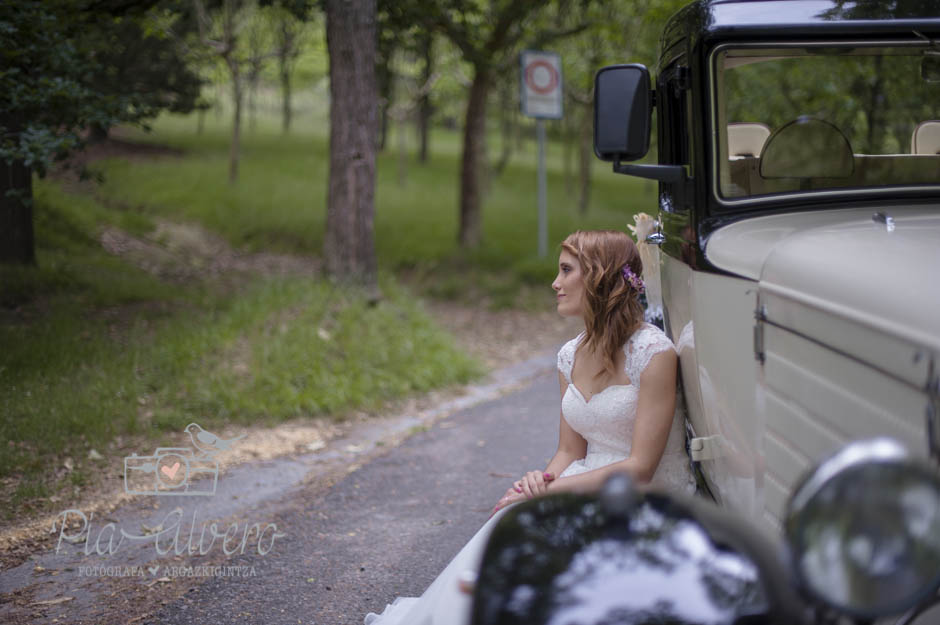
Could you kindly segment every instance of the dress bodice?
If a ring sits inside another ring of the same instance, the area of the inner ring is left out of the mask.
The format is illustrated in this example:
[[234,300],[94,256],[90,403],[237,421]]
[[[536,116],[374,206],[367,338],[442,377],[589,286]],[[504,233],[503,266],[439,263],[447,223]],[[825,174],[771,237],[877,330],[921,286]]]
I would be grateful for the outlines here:
[[[604,466],[627,458],[630,454],[642,373],[655,355],[666,350],[675,350],[672,342],[658,327],[646,323],[634,332],[623,347],[625,353],[624,370],[630,380],[630,384],[608,386],[586,400],[571,379],[577,348],[584,336],[583,332],[562,347],[558,355],[558,367],[568,384],[562,399],[562,413],[567,423],[588,442],[586,458],[572,463],[560,476],[572,475]],[[694,487],[684,448],[684,432],[682,416],[677,406],[667,444],[652,483],[675,491],[692,492]]]

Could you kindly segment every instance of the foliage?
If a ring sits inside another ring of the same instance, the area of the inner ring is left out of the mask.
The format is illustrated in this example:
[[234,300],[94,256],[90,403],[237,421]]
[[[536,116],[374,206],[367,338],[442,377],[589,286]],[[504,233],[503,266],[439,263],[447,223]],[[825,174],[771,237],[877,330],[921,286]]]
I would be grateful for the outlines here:
[[158,20],[159,12],[155,11],[136,18],[99,19],[97,28],[88,30],[84,36],[93,40],[86,44],[94,50],[94,57],[100,69],[88,79],[90,86],[100,93],[118,95],[122,100],[123,121],[138,122],[154,118],[163,110],[180,113],[188,113],[202,104],[199,99],[203,81],[193,70],[183,57],[181,48],[176,40],[161,28]]
[[729,121],[760,122],[774,130],[805,114],[830,121],[843,132],[856,153],[871,154],[895,154],[908,152],[913,129],[919,122],[937,118],[940,85],[924,81],[920,75],[921,54],[917,49],[870,48],[838,54],[830,49],[811,55],[781,53],[774,57],[738,66],[724,73]]
[[80,131],[89,126],[107,128],[119,122],[137,122],[154,116],[163,108],[183,112],[192,110],[200,82],[185,68],[171,42],[148,30],[146,10],[156,2],[152,1],[130,5],[114,1],[24,0],[0,4],[0,48],[4,61],[0,76],[0,157],[8,162],[19,161],[43,175],[51,163],[81,145]]

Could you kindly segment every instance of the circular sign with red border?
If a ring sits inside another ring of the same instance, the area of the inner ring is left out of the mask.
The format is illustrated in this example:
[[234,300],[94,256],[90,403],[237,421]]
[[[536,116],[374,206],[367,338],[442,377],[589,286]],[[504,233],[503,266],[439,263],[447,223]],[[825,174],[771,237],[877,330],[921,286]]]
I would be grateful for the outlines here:
[[559,76],[557,71],[551,63],[541,59],[537,59],[526,66],[525,71],[525,81],[527,86],[535,92],[543,95],[548,94],[557,88],[559,81]]

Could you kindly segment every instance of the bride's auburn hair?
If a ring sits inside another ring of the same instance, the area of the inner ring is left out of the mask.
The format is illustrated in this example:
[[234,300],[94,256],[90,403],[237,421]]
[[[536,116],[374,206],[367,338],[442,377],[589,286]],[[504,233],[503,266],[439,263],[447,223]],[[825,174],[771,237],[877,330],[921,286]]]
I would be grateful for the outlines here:
[[636,276],[642,276],[642,262],[635,244],[630,236],[623,232],[610,230],[578,231],[571,234],[562,242],[561,247],[577,258],[580,265],[584,290],[583,309],[582,313],[585,321],[585,344],[593,352],[603,354],[604,371],[616,376],[616,356],[633,333],[642,323],[644,318],[642,305],[639,300],[639,293],[624,276],[623,269],[626,265]]

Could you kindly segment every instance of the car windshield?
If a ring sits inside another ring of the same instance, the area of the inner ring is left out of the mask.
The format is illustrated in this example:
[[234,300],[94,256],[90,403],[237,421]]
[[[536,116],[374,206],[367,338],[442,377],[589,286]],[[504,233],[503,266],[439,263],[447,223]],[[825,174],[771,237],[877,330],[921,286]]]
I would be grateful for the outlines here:
[[714,98],[717,139],[717,189],[723,200],[798,193],[834,193],[930,187],[935,192],[940,184],[940,48],[925,42],[911,45],[873,46],[801,45],[797,47],[737,47],[718,51],[714,57]]

